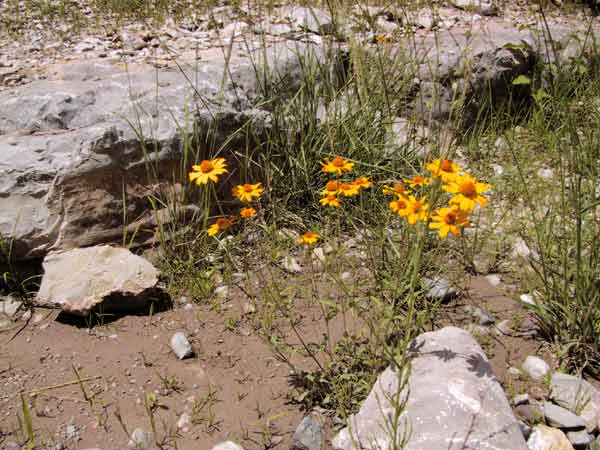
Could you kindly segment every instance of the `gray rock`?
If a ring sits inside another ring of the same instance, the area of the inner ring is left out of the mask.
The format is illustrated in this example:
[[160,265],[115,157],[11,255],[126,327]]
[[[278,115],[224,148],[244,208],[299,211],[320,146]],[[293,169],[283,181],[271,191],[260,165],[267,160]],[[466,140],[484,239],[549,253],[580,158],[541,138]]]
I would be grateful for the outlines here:
[[8,317],[13,317],[19,310],[23,304],[23,302],[16,299],[13,296],[9,295],[5,297],[0,297],[0,313]]
[[578,415],[586,422],[586,428],[588,432],[593,432],[597,430],[600,425],[600,393],[588,382],[578,377],[566,374],[555,372],[551,378],[550,387],[550,400]]
[[542,425],[536,425],[534,428],[527,442],[527,444],[530,450],[573,450],[573,447],[563,432],[560,430]]
[[[141,243],[152,238],[156,218],[148,203],[148,196],[172,181],[172,168],[179,167],[184,151],[184,134],[192,131],[209,132],[215,148],[226,142],[223,152],[224,157],[237,146],[232,133],[250,120],[259,128],[265,125],[266,112],[253,108],[261,94],[263,80],[257,80],[256,65],[268,65],[270,74],[276,79],[285,79],[289,94],[295,93],[301,77],[300,58],[321,59],[324,53],[313,45],[295,41],[278,44],[258,53],[240,43],[234,45],[228,63],[220,48],[203,49],[197,56],[203,61],[200,70],[194,60],[180,58],[181,70],[156,69],[149,65],[128,63],[126,67],[106,61],[82,61],[51,66],[43,79],[18,87],[0,90],[0,193],[0,237],[13,240],[13,256],[18,260],[43,256],[50,251],[111,242],[122,242],[124,227]],[[148,183],[148,160],[164,169]],[[249,52],[255,56],[252,62],[248,57]]]
[[44,273],[36,300],[37,305],[61,308],[65,312],[86,317],[92,310],[101,308],[103,312],[123,312],[138,309],[146,305],[151,297],[159,298],[161,291],[157,286],[159,271],[142,257],[135,255],[127,249],[101,245],[99,246],[49,253],[43,261]]
[[585,429],[586,425],[585,421],[580,417],[566,409],[549,402],[544,402],[543,407],[544,415],[548,424],[551,426],[565,430],[576,430]]
[[301,422],[294,433],[291,446],[292,450],[322,450],[323,443],[322,430],[321,424],[310,416],[306,416]]
[[147,450],[151,448],[154,440],[154,436],[152,432],[147,432],[141,428],[137,428],[132,432],[128,446],[131,448],[142,450]]
[[440,330],[423,334],[416,338],[411,345],[412,354],[411,369],[404,390],[400,390],[403,374],[393,366],[383,372],[357,414],[351,417],[347,428],[343,429],[332,441],[333,448],[345,450],[375,448],[389,449],[394,447],[386,428],[395,413],[394,403],[390,399],[394,398],[398,401],[406,401],[404,411],[398,423],[397,436],[409,435],[408,443],[402,448],[406,450],[438,450],[448,448],[450,441],[460,448],[526,450],[527,446],[518,423],[482,349],[466,331],[453,327],[447,327]]
[[433,300],[438,300],[443,302],[447,302],[455,298],[459,295],[459,291],[451,285],[449,281],[441,277],[437,277],[432,279],[426,278],[422,278],[422,283],[424,287],[427,291],[426,293],[426,297]]
[[176,332],[172,337],[170,341],[170,346],[173,351],[180,360],[193,356],[193,350],[191,345],[183,332]]
[[567,438],[576,450],[585,449],[594,441],[594,437],[584,430],[579,431],[570,431],[566,433]]
[[480,325],[485,326],[491,325],[495,323],[495,317],[488,311],[484,309],[467,305],[465,308],[465,312],[469,314],[478,319]]
[[524,394],[517,395],[512,399],[512,403],[514,406],[518,406],[524,404],[528,404],[530,399],[529,400],[529,395],[526,393],[522,393]]
[[537,403],[529,403],[527,404],[522,404],[515,407],[514,411],[517,417],[526,423],[530,425],[534,425],[544,420],[544,415],[543,410],[539,407]]
[[529,439],[530,436],[532,432],[532,427],[526,423],[522,421],[519,421],[519,426],[525,440]]
[[227,441],[222,443],[218,444],[211,449],[213,450],[245,450],[241,446],[231,441]]
[[281,264],[284,270],[290,273],[300,273],[302,272],[302,268],[296,259],[292,256],[287,256],[282,259]]
[[450,0],[450,3],[457,8],[477,13],[485,16],[489,16],[497,14],[498,9],[493,0]]
[[290,20],[294,24],[303,30],[321,34],[331,34],[334,30],[333,23],[331,17],[323,11],[319,9],[310,7],[294,6],[290,6],[282,8],[282,14]]
[[522,366],[522,370],[532,379],[536,381],[540,381],[550,372],[550,368],[548,364],[542,359],[535,356],[529,355],[524,362]]

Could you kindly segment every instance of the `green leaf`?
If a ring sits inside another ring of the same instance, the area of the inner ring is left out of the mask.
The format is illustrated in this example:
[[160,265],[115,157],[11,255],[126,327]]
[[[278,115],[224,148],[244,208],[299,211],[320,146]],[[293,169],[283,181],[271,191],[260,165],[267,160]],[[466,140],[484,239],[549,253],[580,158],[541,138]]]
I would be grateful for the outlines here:
[[531,83],[531,79],[525,75],[520,75],[516,77],[512,82],[513,85],[530,85]]

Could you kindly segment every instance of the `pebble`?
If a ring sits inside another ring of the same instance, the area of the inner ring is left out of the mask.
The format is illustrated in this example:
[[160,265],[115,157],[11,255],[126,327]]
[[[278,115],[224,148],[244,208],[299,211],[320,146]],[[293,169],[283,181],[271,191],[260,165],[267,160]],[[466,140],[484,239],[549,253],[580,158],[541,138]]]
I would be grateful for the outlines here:
[[147,432],[140,428],[136,428],[132,433],[128,446],[137,450],[145,450],[150,449],[153,443],[154,437],[152,432]]
[[522,404],[528,404],[529,402],[529,395],[526,393],[515,396],[512,401],[512,402],[514,406],[518,406]]
[[522,366],[522,370],[532,379],[535,381],[540,381],[550,372],[550,368],[548,364],[543,360],[535,356],[529,355],[526,359]]
[[211,449],[213,450],[245,450],[241,446],[231,441],[227,441],[219,444],[218,444]]
[[321,424],[310,416],[305,416],[298,426],[293,435],[291,449],[294,450],[322,450],[322,441],[323,441]]
[[495,274],[490,274],[485,276],[486,279],[491,286],[495,287],[501,284],[501,279],[499,275]]
[[229,290],[228,286],[224,285],[215,288],[214,293],[216,297],[222,299],[226,299],[229,295]]
[[188,340],[183,332],[176,332],[172,337],[170,341],[170,346],[173,351],[180,360],[190,357],[193,355],[192,347]]
[[288,256],[283,258],[281,263],[283,268],[283,269],[290,273],[298,273],[302,272],[302,268],[296,259],[292,256]]
[[580,417],[566,409],[549,402],[544,402],[543,407],[544,414],[547,422],[551,426],[565,430],[574,430],[585,429],[586,424],[584,420]]
[[491,324],[495,323],[495,318],[491,313],[484,309],[468,305],[465,308],[465,312],[478,319],[480,325],[485,326],[491,325]]
[[459,291],[451,285],[449,281],[444,278],[440,277],[431,278],[423,278],[422,283],[425,289],[427,290],[426,297],[433,300],[438,300],[443,302],[447,302],[455,298],[459,295]]
[[530,294],[523,294],[519,297],[522,303],[530,305],[536,305],[536,303],[532,295]]

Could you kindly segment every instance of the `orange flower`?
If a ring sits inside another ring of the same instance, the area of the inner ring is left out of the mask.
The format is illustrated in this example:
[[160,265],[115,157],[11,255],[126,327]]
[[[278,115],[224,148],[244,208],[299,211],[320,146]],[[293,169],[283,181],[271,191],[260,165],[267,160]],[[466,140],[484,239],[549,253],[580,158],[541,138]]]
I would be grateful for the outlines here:
[[326,196],[333,195],[337,195],[339,191],[339,189],[340,183],[335,180],[331,180],[326,183],[325,190],[321,191],[321,195]]
[[334,194],[330,194],[320,199],[320,204],[324,206],[337,207],[335,208],[340,207],[341,204],[339,198]]
[[218,177],[223,174],[228,172],[226,168],[227,166],[226,162],[224,158],[217,158],[210,160],[204,160],[198,165],[193,165],[192,170],[189,174],[189,180],[199,185],[203,184],[207,184],[209,180],[215,183],[218,182]]
[[393,187],[385,186],[384,186],[383,190],[384,194],[392,195],[396,195],[397,197],[404,196],[406,191],[404,185],[400,182],[396,182]]
[[358,195],[359,191],[359,187],[357,186],[353,183],[340,183],[339,186],[339,193],[344,196],[349,197],[353,196]]
[[255,198],[259,198],[264,191],[263,187],[261,182],[254,184],[248,184],[238,185],[233,188],[232,194],[241,201],[251,203]]
[[411,188],[416,189],[416,188],[428,185],[430,183],[430,179],[429,178],[425,178],[418,175],[417,175],[410,179],[406,179],[404,180]]
[[370,177],[359,177],[354,181],[354,185],[360,188],[365,189],[370,188],[372,185],[372,181],[371,183]]
[[325,162],[321,162],[322,168],[322,172],[328,173],[332,173],[339,177],[344,173],[352,171],[354,163],[348,161],[340,156],[336,156],[331,160],[326,160]]
[[224,217],[216,219],[218,220],[208,228],[207,233],[210,236],[214,236],[220,232],[225,230],[231,227],[234,222],[234,218],[230,217]]
[[418,200],[413,196],[408,196],[408,204],[406,208],[398,212],[401,217],[405,217],[408,223],[412,225],[416,224],[419,220],[426,221],[428,217],[428,213],[427,213],[429,206],[425,203],[426,197],[421,198],[423,199]]
[[254,208],[248,207],[243,207],[240,212],[240,216],[243,218],[252,218],[252,217],[256,216],[256,211]]
[[408,208],[409,204],[409,200],[404,196],[403,195],[399,195],[396,200],[390,202],[389,205],[390,209],[395,213],[401,216],[404,216],[404,211]]
[[440,208],[434,211],[432,215],[432,221],[429,225],[429,228],[434,229],[439,229],[438,234],[441,239],[445,239],[449,232],[456,236],[460,235],[461,231],[461,227],[465,227],[469,226],[469,222],[467,219],[469,212],[462,210],[455,206],[449,208]]
[[451,181],[461,170],[461,168],[451,160],[443,159],[435,159],[430,163],[426,165],[427,169],[431,172],[432,176],[441,178],[442,181],[445,182]]
[[450,201],[450,205],[456,205],[461,209],[465,211],[472,211],[478,203],[482,207],[487,204],[487,199],[482,194],[491,188],[490,184],[478,182],[475,178],[467,174],[462,175],[458,175],[446,185],[442,186],[443,189],[450,193],[456,194]]
[[312,245],[316,243],[319,239],[320,238],[320,234],[316,232],[310,231],[308,231],[298,238],[298,243],[304,245]]

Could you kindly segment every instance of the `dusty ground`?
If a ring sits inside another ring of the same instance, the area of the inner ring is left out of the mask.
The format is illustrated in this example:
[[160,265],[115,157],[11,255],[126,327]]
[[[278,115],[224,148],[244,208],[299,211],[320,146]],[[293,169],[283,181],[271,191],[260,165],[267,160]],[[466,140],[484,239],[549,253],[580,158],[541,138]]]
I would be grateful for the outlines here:
[[[17,415],[21,413],[20,394],[31,400],[34,427],[40,440],[64,444],[67,449],[101,448],[105,450],[123,449],[128,441],[123,424],[129,433],[137,427],[152,429],[144,403],[145,393],[155,393],[159,407],[155,409],[157,433],[168,444],[170,435],[177,437],[177,448],[184,450],[206,448],[226,439],[238,441],[247,449],[270,448],[289,448],[292,434],[305,413],[289,402],[289,367],[276,359],[272,351],[254,332],[251,318],[243,313],[244,296],[234,291],[217,312],[214,307],[176,304],[174,309],[152,315],[124,316],[89,329],[84,321],[73,322],[46,310],[35,311],[28,325],[8,343],[17,329],[3,333],[0,357],[0,399],[2,448],[17,448]],[[463,295],[441,311],[442,321],[470,326],[475,320],[462,310],[468,304],[484,307],[494,314],[498,323],[507,318],[516,325],[527,315],[507,283],[494,287],[484,277],[469,278]],[[520,366],[525,357],[538,351],[540,342],[521,336],[513,337],[493,332],[478,338],[490,358],[495,372],[510,396],[533,388],[529,383],[517,380],[506,371],[511,366]],[[180,329],[188,334],[196,352],[196,358],[178,361],[168,346],[169,338]],[[308,340],[320,338],[319,314],[307,307],[298,309],[303,319],[303,336]],[[192,422],[177,430],[177,423],[182,413],[191,414]],[[226,329],[225,322],[228,317],[241,320],[233,331]],[[93,397],[91,403],[85,400],[75,369],[83,380],[87,397]],[[327,437],[331,437],[334,431],[328,426]],[[115,412],[121,415],[123,426],[118,420]]]

